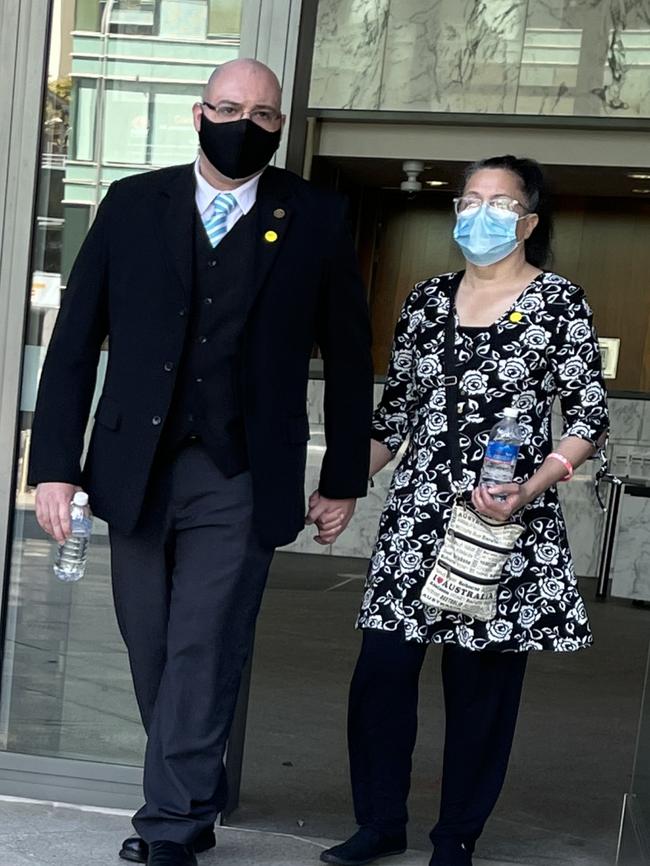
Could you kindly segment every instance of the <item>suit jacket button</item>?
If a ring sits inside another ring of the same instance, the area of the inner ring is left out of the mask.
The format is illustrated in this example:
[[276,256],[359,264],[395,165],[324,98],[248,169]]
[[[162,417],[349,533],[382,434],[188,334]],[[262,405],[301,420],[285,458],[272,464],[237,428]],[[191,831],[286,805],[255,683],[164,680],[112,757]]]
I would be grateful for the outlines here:
[[154,426],[158,426],[162,423],[162,419],[161,417],[156,415],[152,419],[152,425]]
[[181,317],[182,317],[186,316],[187,312],[188,311],[184,308],[180,310],[179,311],[178,315]]
[[174,368],[174,363],[170,361],[166,361],[164,364],[164,370],[167,372],[171,372]]
[[211,269],[212,268],[218,265],[218,260],[216,259],[212,259],[208,261],[208,265]]

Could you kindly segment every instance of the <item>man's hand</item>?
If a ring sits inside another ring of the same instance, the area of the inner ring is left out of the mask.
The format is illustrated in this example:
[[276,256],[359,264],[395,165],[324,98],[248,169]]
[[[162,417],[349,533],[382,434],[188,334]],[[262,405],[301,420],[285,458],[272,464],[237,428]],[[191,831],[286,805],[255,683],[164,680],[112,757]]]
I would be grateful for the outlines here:
[[316,490],[309,499],[309,511],[306,518],[306,525],[316,524],[320,533],[314,537],[316,542],[323,545],[332,544],[346,528],[352,518],[356,504],[356,499],[329,499],[323,496]]
[[57,482],[40,483],[36,489],[36,519],[43,530],[61,544],[71,535],[70,505],[75,493],[82,488],[67,483]]

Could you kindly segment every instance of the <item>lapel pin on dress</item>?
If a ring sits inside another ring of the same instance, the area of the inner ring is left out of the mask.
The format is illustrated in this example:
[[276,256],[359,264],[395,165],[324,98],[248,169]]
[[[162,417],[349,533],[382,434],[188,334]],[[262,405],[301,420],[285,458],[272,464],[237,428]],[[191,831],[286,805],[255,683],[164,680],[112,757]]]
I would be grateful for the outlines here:
[[272,230],[267,230],[264,235],[264,239],[266,242],[271,244],[276,242],[278,239],[278,233]]
[[518,311],[513,311],[509,316],[509,320],[514,323],[518,323],[522,321],[523,317],[522,313]]

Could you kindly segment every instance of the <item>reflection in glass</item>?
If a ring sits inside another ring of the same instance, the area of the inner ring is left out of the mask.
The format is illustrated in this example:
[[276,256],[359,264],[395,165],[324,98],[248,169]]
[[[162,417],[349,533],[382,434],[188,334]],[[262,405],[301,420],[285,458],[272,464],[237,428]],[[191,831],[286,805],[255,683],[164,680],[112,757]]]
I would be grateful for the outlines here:
[[[63,584],[52,575],[53,545],[35,524],[33,492],[26,486],[31,424],[40,370],[70,270],[97,207],[111,182],[132,173],[193,160],[197,150],[190,109],[215,65],[238,56],[241,0],[56,0],[53,11],[32,259],[32,279],[22,386],[14,537],[0,710],[0,747],[11,751],[138,765],[142,759],[143,735],[132,691],[127,659],[112,609],[106,525],[96,520],[86,577],[74,587]],[[97,379],[100,386],[108,353],[103,350]]]
[[[156,14],[157,8],[160,4],[150,0],[113,0],[112,7],[110,14],[109,32],[127,35],[154,35],[156,27]],[[108,2],[100,2],[100,15],[104,14],[107,7],[112,5]]]
[[74,159],[81,161],[92,161],[95,147],[95,136],[94,121],[96,110],[96,101],[97,87],[95,81],[81,79],[74,82],[73,119],[72,126],[69,132],[72,138],[70,156]]
[[310,102],[313,107],[509,114],[650,117],[650,87],[647,81],[650,58],[650,8],[646,0],[552,0],[512,3],[507,0],[493,0],[489,3],[459,3],[455,0],[320,0]]
[[104,119],[104,144],[103,155],[106,162],[123,162],[133,165],[144,165],[148,164],[147,153],[147,142],[149,127],[149,94],[139,89],[133,90],[118,86],[117,88],[109,87],[105,92]]
[[646,834],[650,831],[650,658],[649,658],[642,706],[632,789],[639,805],[639,812],[642,817]]

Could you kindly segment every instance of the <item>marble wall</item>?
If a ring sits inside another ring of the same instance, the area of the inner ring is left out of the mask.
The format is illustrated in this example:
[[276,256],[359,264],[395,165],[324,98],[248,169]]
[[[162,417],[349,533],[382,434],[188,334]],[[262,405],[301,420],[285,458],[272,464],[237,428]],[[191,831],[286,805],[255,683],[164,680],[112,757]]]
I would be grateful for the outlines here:
[[[593,476],[597,468],[597,461],[588,461],[575,475],[572,481],[559,487],[577,572],[582,576],[596,576],[605,517],[598,504],[593,485]],[[611,430],[609,452],[612,457],[612,465],[617,474],[650,478],[650,401],[610,398]],[[307,527],[296,542],[284,550],[297,552],[367,558],[373,546],[379,520],[395,466],[393,463],[375,477],[375,487],[370,489],[368,497],[359,501],[355,515],[350,525],[334,545],[324,547],[314,542],[315,529]],[[306,487],[307,496],[317,488],[321,461],[324,449],[323,414],[323,380],[310,380],[309,399],[309,412],[312,434],[309,450]],[[561,416],[556,409],[553,419],[554,438],[559,438],[562,425]],[[378,383],[375,387],[375,404],[381,396],[382,386]],[[650,524],[646,524],[647,546],[650,551]]]
[[312,107],[329,108],[590,116],[650,116],[650,9],[646,0],[545,0],[490,0],[349,0],[320,0],[310,100]]
[[612,595],[639,601],[650,601],[650,489],[636,489],[631,495],[624,493],[621,501],[618,525],[610,574],[612,581]]

